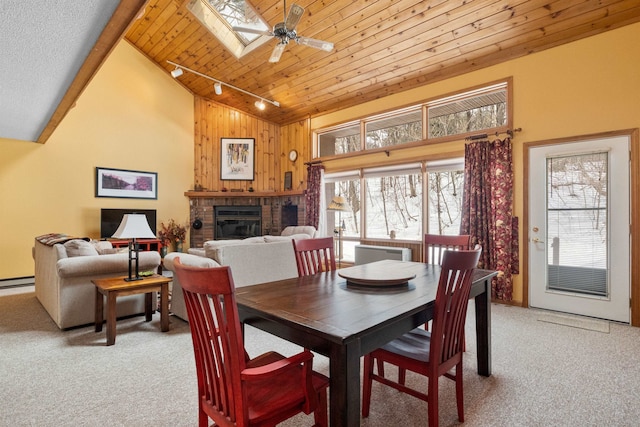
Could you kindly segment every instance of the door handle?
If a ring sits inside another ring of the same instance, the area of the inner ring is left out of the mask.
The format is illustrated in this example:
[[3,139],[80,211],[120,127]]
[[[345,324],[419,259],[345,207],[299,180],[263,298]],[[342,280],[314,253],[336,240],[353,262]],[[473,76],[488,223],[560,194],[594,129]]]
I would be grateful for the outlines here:
[[544,243],[544,241],[541,241],[541,240],[537,238],[533,238],[532,241],[532,242],[537,243]]

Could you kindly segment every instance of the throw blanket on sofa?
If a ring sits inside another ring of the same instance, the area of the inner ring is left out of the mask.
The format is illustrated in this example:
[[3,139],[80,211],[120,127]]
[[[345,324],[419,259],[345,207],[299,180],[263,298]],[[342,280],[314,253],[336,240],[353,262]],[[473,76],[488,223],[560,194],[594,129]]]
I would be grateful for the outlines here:
[[77,239],[85,240],[86,241],[90,241],[91,239],[87,237],[76,237],[61,233],[51,233],[35,237],[39,242],[45,245],[52,246],[58,243],[64,243],[70,240]]

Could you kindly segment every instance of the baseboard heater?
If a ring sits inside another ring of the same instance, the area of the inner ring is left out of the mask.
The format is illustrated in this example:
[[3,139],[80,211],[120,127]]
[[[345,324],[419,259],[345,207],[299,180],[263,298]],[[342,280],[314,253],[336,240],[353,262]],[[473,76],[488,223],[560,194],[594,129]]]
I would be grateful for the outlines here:
[[411,261],[411,249],[408,248],[398,247],[374,246],[372,245],[355,245],[355,265],[364,264],[377,261],[390,259],[394,260]]
[[0,279],[0,288],[9,288],[16,287],[33,285],[35,280],[34,281],[34,276],[27,276],[29,277],[24,277],[5,279]]

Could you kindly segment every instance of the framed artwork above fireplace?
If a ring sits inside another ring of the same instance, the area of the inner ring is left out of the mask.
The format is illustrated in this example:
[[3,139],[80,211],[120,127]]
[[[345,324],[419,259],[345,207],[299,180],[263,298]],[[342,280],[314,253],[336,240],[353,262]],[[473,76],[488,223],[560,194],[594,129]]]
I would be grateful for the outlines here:
[[255,139],[251,138],[221,138],[221,151],[220,155],[221,175],[221,180],[245,180],[254,181],[255,149]]

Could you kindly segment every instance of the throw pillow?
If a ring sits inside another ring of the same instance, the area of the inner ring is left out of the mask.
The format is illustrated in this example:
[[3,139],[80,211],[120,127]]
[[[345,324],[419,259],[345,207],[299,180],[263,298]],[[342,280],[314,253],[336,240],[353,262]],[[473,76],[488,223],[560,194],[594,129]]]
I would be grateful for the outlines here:
[[74,239],[64,243],[64,246],[67,252],[67,257],[88,256],[99,255],[93,244],[89,242],[82,240],[78,239]]

